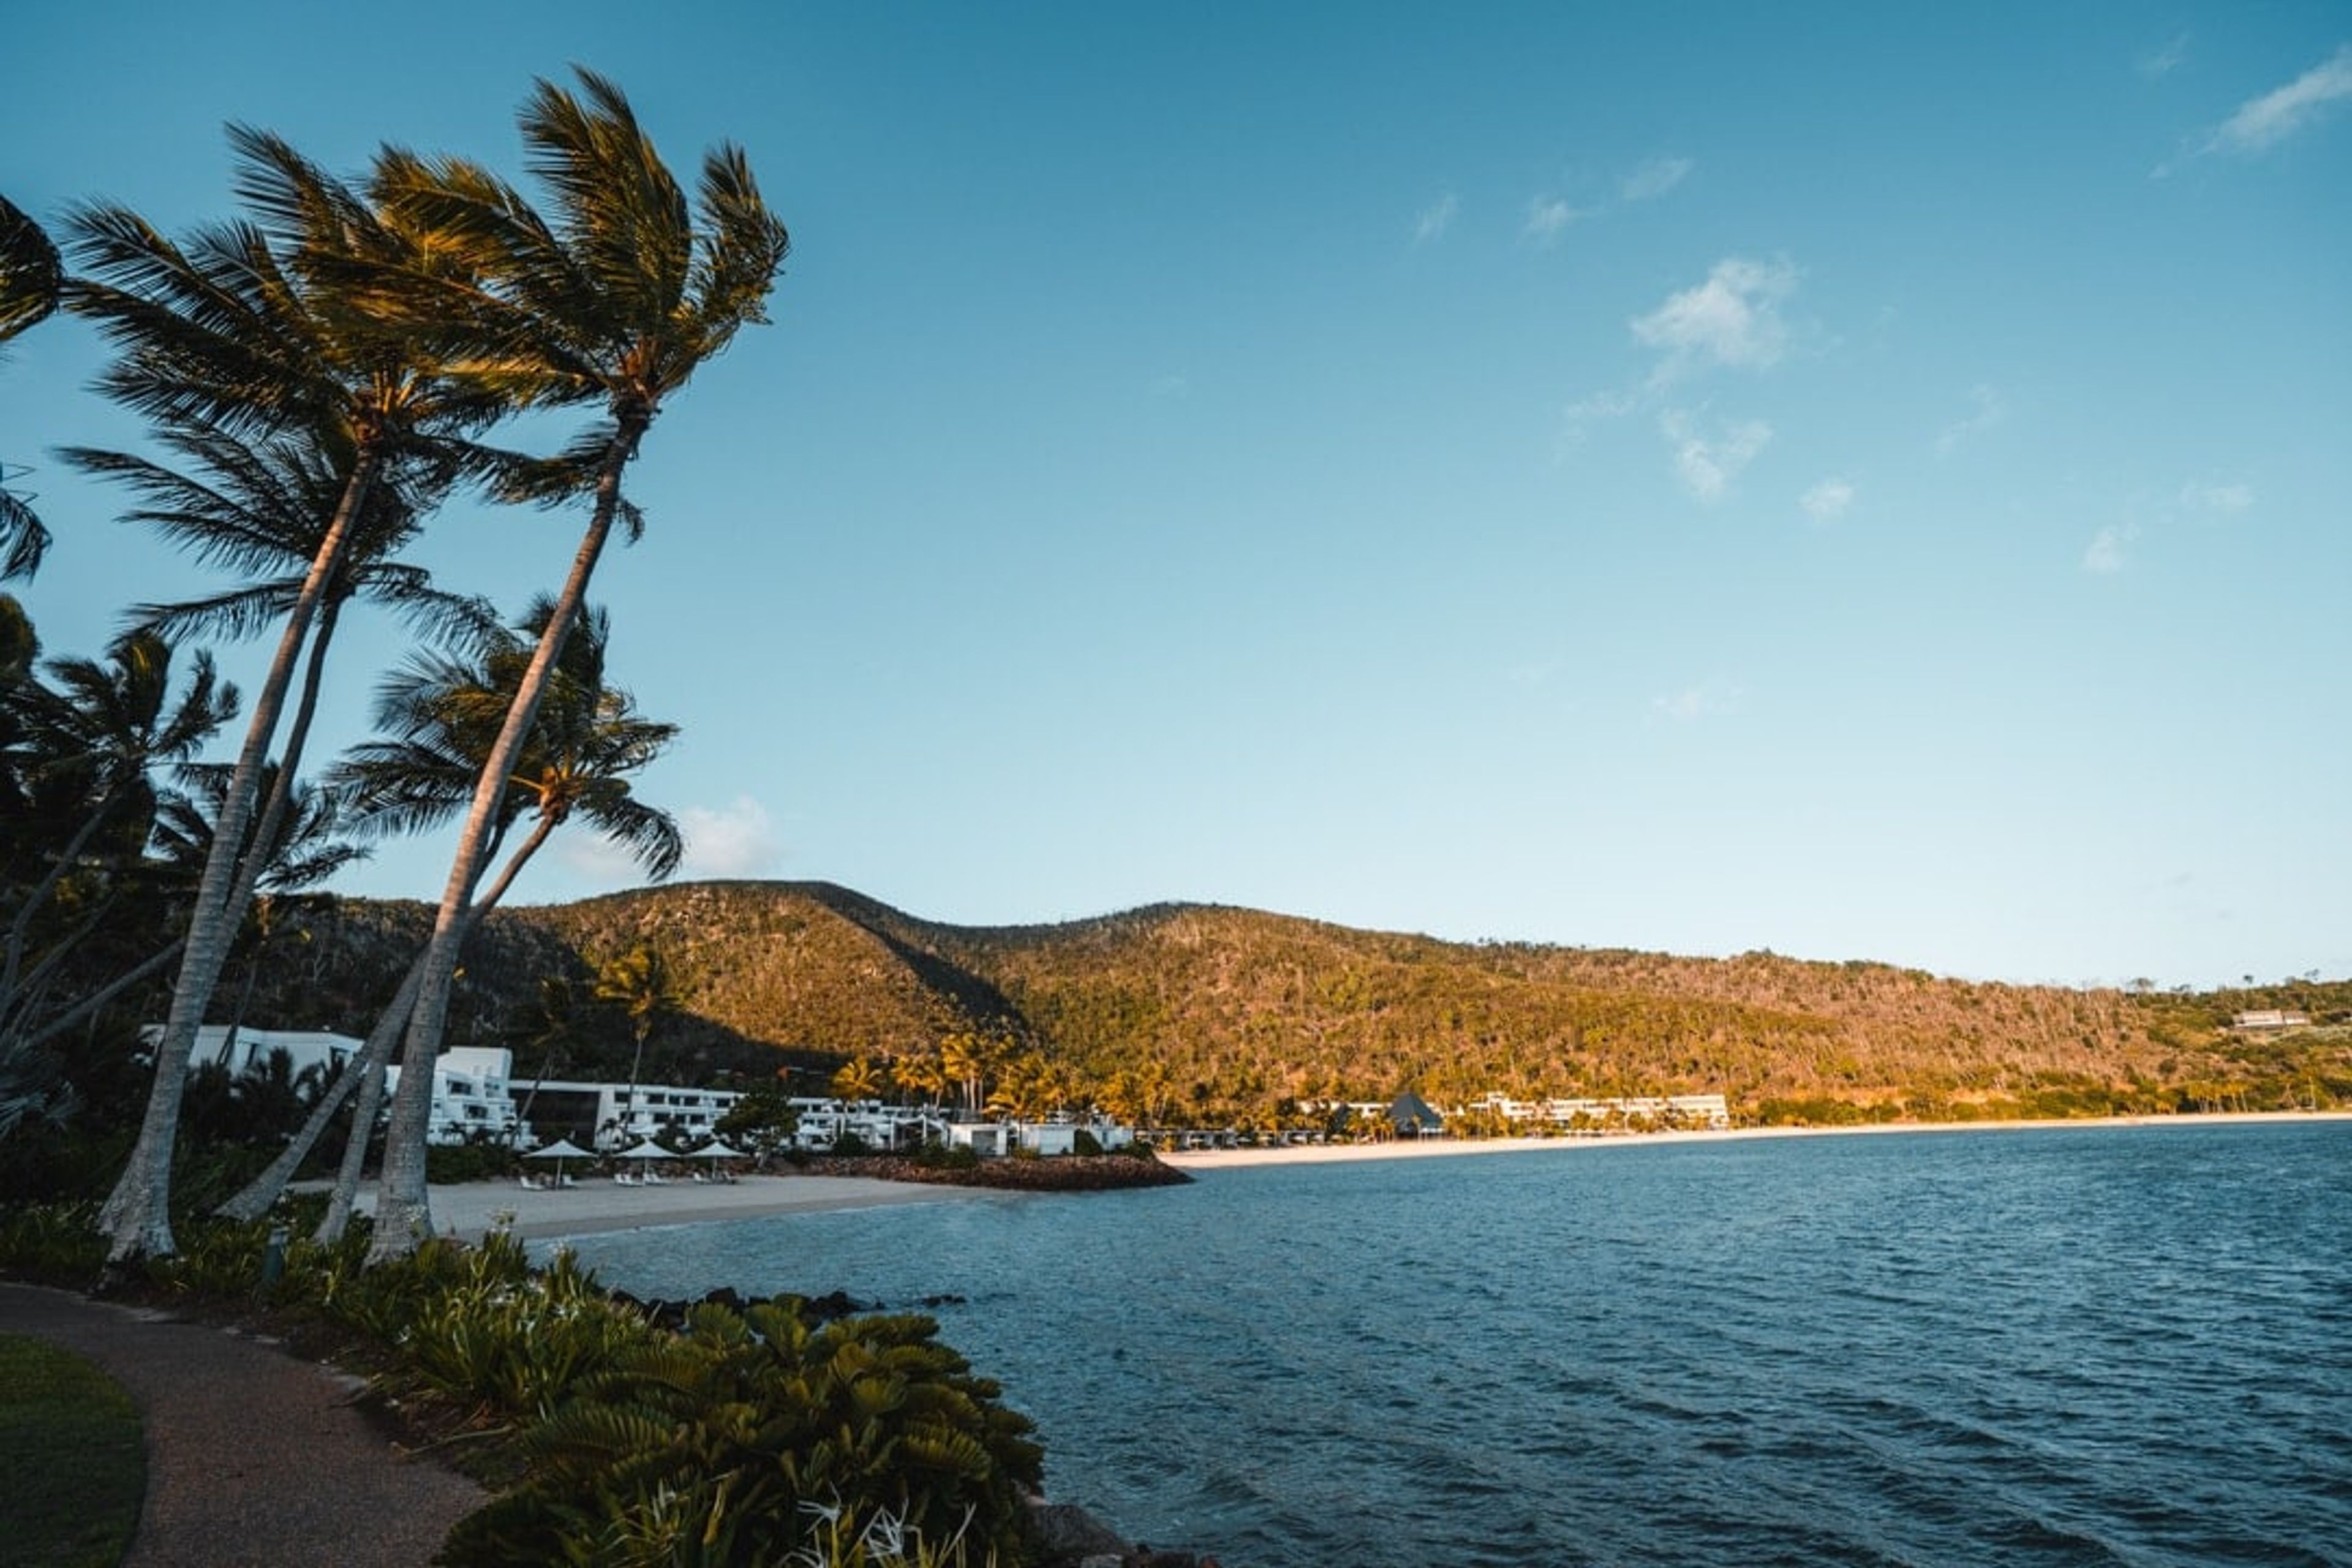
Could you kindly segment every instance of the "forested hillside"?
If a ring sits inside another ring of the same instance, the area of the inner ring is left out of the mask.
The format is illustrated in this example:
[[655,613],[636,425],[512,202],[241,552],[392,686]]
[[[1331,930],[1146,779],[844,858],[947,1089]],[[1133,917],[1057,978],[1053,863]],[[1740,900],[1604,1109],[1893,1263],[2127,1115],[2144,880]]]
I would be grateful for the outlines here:
[[[2352,1025],[2352,984],[2305,980],[2199,995],[1966,983],[1876,963],[1806,962],[1759,952],[1717,961],[1616,950],[1449,942],[1217,906],[1168,905],[1051,927],[971,928],[929,923],[830,884],[711,883],[667,888],[495,915],[468,952],[454,1038],[514,1045],[526,1066],[554,1038],[578,1071],[615,1059],[629,1039],[619,1016],[592,1001],[598,966],[635,949],[659,954],[673,1001],[650,1045],[649,1070],[692,1079],[796,1064],[820,1074],[850,1058],[911,1065],[960,1040],[994,1072],[1051,1072],[1064,1091],[1123,1100],[1133,1111],[1182,1119],[1266,1121],[1299,1099],[1383,1097],[1408,1086],[1443,1102],[1500,1089],[1519,1096],[1722,1091],[1748,1121],[2092,1111],[2352,1103],[2352,1027],[2249,1037],[2221,1028],[2240,1007],[2296,1007],[2324,1024]],[[295,911],[264,970],[269,1019],[359,1028],[425,921],[421,907],[343,900]],[[547,1019],[542,981],[570,982],[577,1015],[562,1028]]]

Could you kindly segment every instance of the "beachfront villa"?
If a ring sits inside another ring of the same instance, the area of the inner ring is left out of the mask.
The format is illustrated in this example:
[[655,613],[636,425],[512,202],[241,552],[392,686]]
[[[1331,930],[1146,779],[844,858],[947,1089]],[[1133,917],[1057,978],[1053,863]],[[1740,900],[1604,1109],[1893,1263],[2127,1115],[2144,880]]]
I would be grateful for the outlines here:
[[1713,1130],[1726,1130],[1732,1124],[1725,1095],[1718,1094],[1603,1098],[1557,1098],[1541,1100],[1519,1100],[1499,1092],[1491,1092],[1472,1102],[1473,1108],[1488,1111],[1513,1124],[1544,1124],[1570,1130],[1592,1130],[1645,1122],[1655,1126]]

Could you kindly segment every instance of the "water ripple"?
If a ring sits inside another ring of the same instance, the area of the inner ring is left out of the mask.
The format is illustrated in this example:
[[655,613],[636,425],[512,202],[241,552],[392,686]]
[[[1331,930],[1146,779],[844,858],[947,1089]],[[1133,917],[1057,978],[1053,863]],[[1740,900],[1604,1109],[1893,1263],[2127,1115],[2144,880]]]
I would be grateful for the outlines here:
[[1188,1188],[1062,1200],[924,1205],[582,1238],[578,1250],[616,1284],[673,1296],[722,1283],[900,1300],[954,1292],[944,1331],[1044,1429],[1051,1488],[1152,1542],[1210,1551],[1230,1564],[2352,1564],[2352,1127],[2331,1125],[2010,1132],[1643,1147],[1219,1173]]

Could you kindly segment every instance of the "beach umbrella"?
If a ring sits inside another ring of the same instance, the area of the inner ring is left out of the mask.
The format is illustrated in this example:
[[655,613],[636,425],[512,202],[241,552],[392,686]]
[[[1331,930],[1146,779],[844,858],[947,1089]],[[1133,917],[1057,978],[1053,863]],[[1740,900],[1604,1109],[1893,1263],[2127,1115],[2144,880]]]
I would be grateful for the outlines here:
[[747,1158],[746,1154],[727,1145],[722,1140],[714,1139],[709,1142],[692,1152],[692,1157],[717,1160]]
[[576,1146],[567,1139],[558,1141],[543,1148],[527,1152],[523,1158],[535,1160],[551,1159],[557,1161],[556,1178],[560,1185],[563,1175],[562,1161],[569,1159],[589,1160],[594,1157],[592,1152]]
[[614,1157],[620,1159],[636,1159],[640,1160],[672,1159],[681,1157],[651,1139],[645,1139],[635,1145],[618,1152]]

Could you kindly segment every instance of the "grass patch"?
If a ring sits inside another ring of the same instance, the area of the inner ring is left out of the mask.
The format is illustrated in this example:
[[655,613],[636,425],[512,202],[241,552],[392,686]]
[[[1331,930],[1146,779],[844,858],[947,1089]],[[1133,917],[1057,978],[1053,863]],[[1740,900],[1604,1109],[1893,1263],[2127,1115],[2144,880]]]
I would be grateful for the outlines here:
[[32,1568],[114,1568],[127,1551],[139,1518],[146,1479],[142,1430],[130,1394],[91,1363],[65,1350],[31,1338],[0,1333],[0,1533],[7,1561]]

